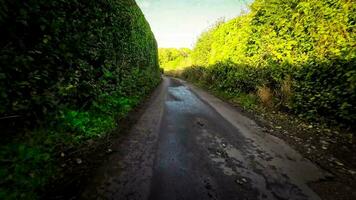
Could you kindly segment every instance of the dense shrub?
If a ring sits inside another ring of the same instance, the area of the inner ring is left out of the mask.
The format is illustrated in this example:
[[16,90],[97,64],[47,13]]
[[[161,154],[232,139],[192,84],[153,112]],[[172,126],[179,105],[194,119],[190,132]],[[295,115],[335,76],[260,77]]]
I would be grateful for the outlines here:
[[160,48],[159,51],[159,63],[160,65],[166,72],[175,70],[179,70],[183,68],[184,67],[191,65],[191,58],[190,53],[191,55],[191,50],[187,48],[176,49],[174,48]]
[[123,117],[147,95],[160,81],[157,45],[153,34],[141,11],[133,0],[75,0],[71,1],[61,0],[34,0],[24,1],[2,0],[0,6],[0,27],[2,35],[0,43],[0,125],[2,136],[0,147],[0,199],[36,199],[49,180],[59,179],[58,174],[59,164],[55,161],[62,147],[74,150],[86,140],[101,137],[115,128],[119,118]]
[[273,88],[277,88],[278,82],[272,78],[274,72],[269,68],[256,68],[246,65],[238,65],[231,62],[221,62],[207,67],[203,66],[195,66],[189,67],[184,70],[181,75],[185,79],[193,81],[198,81],[220,90],[231,93],[256,93],[259,87],[264,85]]
[[[181,75],[185,79],[205,85],[211,88],[233,94],[245,93],[248,94],[252,93],[256,94],[260,88],[264,87],[271,90],[276,106],[283,108],[300,115],[308,119],[340,122],[355,128],[353,122],[356,121],[355,109],[356,95],[355,73],[356,59],[350,61],[340,60],[336,60],[325,62],[315,62],[313,65],[310,63],[300,66],[285,65],[281,66],[271,64],[269,67],[255,67],[244,65],[238,65],[230,62],[218,63],[208,66],[195,66],[186,68]],[[290,84],[285,87],[286,81]]]
[[307,118],[323,118],[330,119],[348,124],[355,128],[356,116],[356,59],[348,61],[342,60],[336,60],[312,63],[313,65],[309,64],[300,68],[293,73],[294,84],[293,87],[293,110]]
[[158,79],[158,67],[156,43],[148,25],[139,9],[134,1],[130,0],[106,1],[64,1],[60,0],[50,1],[42,0],[38,1],[4,1],[2,5],[4,12],[1,19],[0,26],[2,31],[0,55],[0,98],[0,117],[15,115],[26,117],[26,121],[32,119],[41,120],[46,115],[56,113],[61,106],[68,106],[74,109],[88,107],[103,94],[118,93],[123,96],[129,96],[140,95],[142,87],[146,86],[151,87]]
[[293,0],[289,1],[281,0],[257,0],[252,3],[250,13],[240,16],[225,23],[219,23],[215,26],[201,35],[192,51],[192,63],[203,67],[186,69],[182,76],[196,80],[203,79],[214,87],[232,93],[255,93],[263,88],[271,92],[274,97],[274,102],[277,106],[311,119],[324,119],[330,121],[341,122],[353,127],[356,121],[355,102],[356,89],[355,84],[356,34],[355,30],[356,20],[356,4],[351,1],[343,0],[330,0],[326,1],[314,0]]

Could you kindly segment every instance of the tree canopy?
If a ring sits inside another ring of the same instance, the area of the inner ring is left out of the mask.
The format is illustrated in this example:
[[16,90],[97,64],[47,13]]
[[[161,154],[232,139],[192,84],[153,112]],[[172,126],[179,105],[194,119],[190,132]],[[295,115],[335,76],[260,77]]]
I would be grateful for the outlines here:
[[191,50],[187,48],[176,49],[174,48],[160,48],[159,51],[159,63],[162,68],[167,71],[175,70],[179,70],[183,68],[184,67],[191,65]]

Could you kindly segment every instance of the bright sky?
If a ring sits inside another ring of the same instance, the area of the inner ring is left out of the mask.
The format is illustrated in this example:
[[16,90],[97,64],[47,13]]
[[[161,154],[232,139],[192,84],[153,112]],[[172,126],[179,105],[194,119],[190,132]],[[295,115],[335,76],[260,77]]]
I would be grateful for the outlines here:
[[160,48],[165,47],[174,47],[178,48],[183,47],[193,47],[199,35],[210,26],[216,22],[220,18],[224,18],[227,20],[239,15],[243,11],[247,11],[247,5],[253,0],[136,0],[136,1],[144,13],[154,33]]

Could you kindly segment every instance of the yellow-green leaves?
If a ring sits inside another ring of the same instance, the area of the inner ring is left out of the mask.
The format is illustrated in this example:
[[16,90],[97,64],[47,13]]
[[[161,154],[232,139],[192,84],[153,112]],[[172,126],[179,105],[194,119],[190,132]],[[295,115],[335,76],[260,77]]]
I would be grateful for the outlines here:
[[[300,113],[309,119],[325,119],[344,123],[350,125],[356,120],[355,110],[356,94],[355,86],[356,74],[354,73],[356,64],[356,5],[353,1],[343,0],[255,0],[251,7],[251,12],[216,26],[205,32],[200,36],[192,53],[192,63],[201,67],[193,67],[183,71],[183,76],[191,80],[197,80],[217,89],[232,94],[242,92],[248,93],[255,92],[260,88],[267,87],[273,92],[276,104],[288,107],[292,112]],[[288,103],[285,99],[285,83],[289,79]]]

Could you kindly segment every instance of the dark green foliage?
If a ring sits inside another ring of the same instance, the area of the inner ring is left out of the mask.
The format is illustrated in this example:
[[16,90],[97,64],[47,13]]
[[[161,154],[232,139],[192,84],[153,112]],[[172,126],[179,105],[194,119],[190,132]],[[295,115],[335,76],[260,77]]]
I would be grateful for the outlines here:
[[58,154],[59,146],[79,146],[87,139],[101,137],[115,128],[119,119],[126,116],[160,81],[160,74],[156,41],[145,18],[134,0],[75,0],[71,1],[61,0],[48,1],[44,0],[15,1],[3,0],[0,5],[0,28],[2,35],[0,42],[0,124],[3,139],[0,146],[0,199],[35,199],[43,186],[56,174],[58,168],[54,155]]
[[355,128],[356,116],[356,58],[350,61],[340,60],[336,60],[325,62],[316,62],[312,65],[305,66],[294,72],[294,88],[293,109],[305,117],[310,118],[320,117],[341,122],[351,125]]
[[[230,62],[224,63],[218,63],[207,67],[195,66],[186,68],[182,73],[182,77],[188,80],[209,86],[210,88],[233,95],[256,93],[260,86],[265,86],[271,88],[276,102],[279,106],[301,115],[308,119],[338,122],[355,128],[353,122],[356,121],[355,109],[356,95],[355,72],[356,60],[349,61],[341,60],[332,60],[334,61],[309,63],[307,65],[299,66],[270,64],[269,67],[262,67],[258,68],[250,66],[234,64]],[[289,101],[285,101],[286,95],[283,86],[288,77],[292,77],[290,85],[292,93]]]
[[251,12],[224,23],[219,23],[214,27],[202,34],[192,52],[192,64],[205,67],[195,67],[187,69],[182,75],[192,80],[204,80],[206,84],[210,84],[215,88],[232,94],[247,93],[258,93],[263,88],[271,90],[275,106],[295,113],[309,119],[330,121],[354,127],[356,119],[355,105],[356,85],[355,87],[356,71],[356,31],[355,26],[356,6],[354,2],[346,0],[292,0],[288,1],[282,0],[256,0],[251,6]]
[[183,71],[182,76],[184,78],[193,81],[198,81],[202,83],[210,85],[210,87],[233,94],[237,94],[241,92],[247,93],[256,92],[258,87],[263,84],[263,77],[267,76],[267,71],[263,69],[253,68],[246,65],[237,65],[233,63],[228,62],[226,63],[219,63],[206,67],[195,66],[187,68]]
[[[134,81],[139,74],[146,73],[148,81],[153,81],[158,79],[156,44],[148,25],[134,1],[125,0],[111,1],[47,1],[43,0],[24,3],[20,1],[6,1],[5,4],[11,12],[7,12],[0,26],[5,37],[1,37],[0,63],[2,67],[0,72],[1,90],[0,106],[1,116],[18,115],[26,117],[26,120],[41,120],[43,116],[57,111],[60,105],[69,105],[73,108],[89,107],[94,100],[99,98],[100,94],[110,93],[114,91],[129,96],[136,94],[138,89]],[[153,83],[147,82],[148,85]]]
[[5,146],[0,147],[0,157],[2,160],[2,162],[6,162],[6,167],[1,166],[0,170],[1,184],[5,184],[9,188],[15,189],[15,191],[10,192],[10,190],[5,189],[3,185],[0,189],[0,199],[36,199],[37,195],[35,191],[39,188],[43,187],[52,174],[53,172],[53,167],[51,157],[49,153],[45,153],[47,151],[40,147],[32,147],[24,144],[12,143]]

